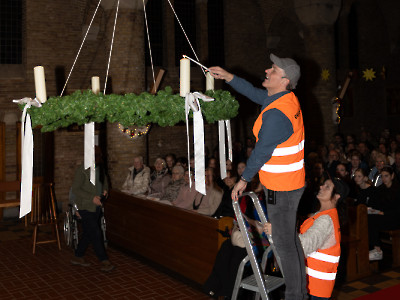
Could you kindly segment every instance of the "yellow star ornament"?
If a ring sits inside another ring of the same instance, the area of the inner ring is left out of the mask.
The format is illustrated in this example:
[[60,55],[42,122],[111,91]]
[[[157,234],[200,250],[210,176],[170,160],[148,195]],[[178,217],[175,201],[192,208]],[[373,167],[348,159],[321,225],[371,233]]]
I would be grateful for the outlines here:
[[330,73],[328,69],[323,69],[321,73],[322,80],[327,81],[329,79],[330,75]]
[[375,70],[374,72],[373,68],[369,68],[371,69],[367,69],[363,71],[363,78],[367,81],[373,81],[374,78],[376,78],[375,74]]

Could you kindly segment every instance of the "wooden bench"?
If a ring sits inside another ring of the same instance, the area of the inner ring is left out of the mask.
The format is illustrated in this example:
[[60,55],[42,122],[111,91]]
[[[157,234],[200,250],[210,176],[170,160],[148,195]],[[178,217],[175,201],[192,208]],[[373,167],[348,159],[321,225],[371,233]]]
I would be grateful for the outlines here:
[[232,218],[228,217],[217,219],[155,201],[141,198],[123,193],[117,190],[111,190],[105,205],[105,217],[107,224],[107,237],[111,244],[124,248],[161,265],[185,277],[198,283],[203,284],[211,273],[219,247],[225,239],[217,230],[224,230],[232,227]]
[[[21,184],[20,181],[0,181],[0,208],[16,207],[20,205],[20,198],[19,200],[20,188]],[[13,199],[7,199],[6,193],[12,193],[14,194],[12,198]]]
[[360,205],[356,206],[348,206],[348,223],[342,230],[342,237],[341,241],[342,253],[342,258],[346,263],[345,269],[346,271],[346,281],[351,281],[368,276],[371,272],[370,268],[369,259],[368,232],[368,222],[367,207],[364,205]]

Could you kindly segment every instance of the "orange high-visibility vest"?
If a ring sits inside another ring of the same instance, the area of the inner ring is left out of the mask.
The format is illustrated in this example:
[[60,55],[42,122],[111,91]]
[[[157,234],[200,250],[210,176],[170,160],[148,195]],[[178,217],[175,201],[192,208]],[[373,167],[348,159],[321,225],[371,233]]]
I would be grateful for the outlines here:
[[331,297],[335,282],[336,274],[341,252],[340,247],[340,240],[341,238],[339,221],[336,207],[319,213],[305,221],[300,228],[300,233],[302,234],[308,230],[319,216],[324,215],[329,215],[333,221],[336,244],[328,249],[318,250],[309,255],[306,260],[306,270],[308,283],[307,288],[310,295],[327,298]]
[[291,92],[281,97],[270,104],[261,112],[254,124],[253,129],[253,134],[258,142],[258,134],[262,125],[262,114],[268,110],[275,108],[284,113],[291,122],[293,127],[293,133],[287,140],[276,147],[271,157],[262,167],[259,172],[259,177],[262,184],[268,189],[276,191],[290,191],[302,188],[305,184],[304,151],[304,129],[302,112],[297,97]]

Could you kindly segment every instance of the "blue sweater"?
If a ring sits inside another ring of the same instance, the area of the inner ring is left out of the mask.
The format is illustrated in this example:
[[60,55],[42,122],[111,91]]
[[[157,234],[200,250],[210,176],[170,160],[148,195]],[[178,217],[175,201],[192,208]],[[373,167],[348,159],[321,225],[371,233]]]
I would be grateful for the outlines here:
[[[280,144],[286,141],[294,132],[291,122],[284,113],[277,109],[271,109],[263,113],[262,118],[262,125],[258,135],[258,140],[248,160],[247,161],[246,168],[242,175],[246,181],[250,181],[266,162],[268,162],[275,148]],[[288,91],[281,92],[268,97],[268,90],[254,87],[251,83],[235,75],[231,81],[227,83],[238,92],[257,104],[262,105],[261,112],[271,103],[290,92]]]

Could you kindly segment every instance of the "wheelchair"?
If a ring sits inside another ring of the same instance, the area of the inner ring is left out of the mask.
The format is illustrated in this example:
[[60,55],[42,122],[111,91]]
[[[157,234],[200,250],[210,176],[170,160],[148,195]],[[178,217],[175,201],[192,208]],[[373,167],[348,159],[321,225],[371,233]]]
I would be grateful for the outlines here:
[[[65,213],[64,220],[64,237],[66,245],[74,250],[76,250],[78,246],[79,240],[79,219],[76,214],[78,208],[75,203],[68,203],[68,209]],[[102,231],[104,244],[106,249],[108,245],[108,241],[106,237],[106,222],[104,216],[104,208],[105,207],[101,206],[102,212],[100,219],[100,226]]]

